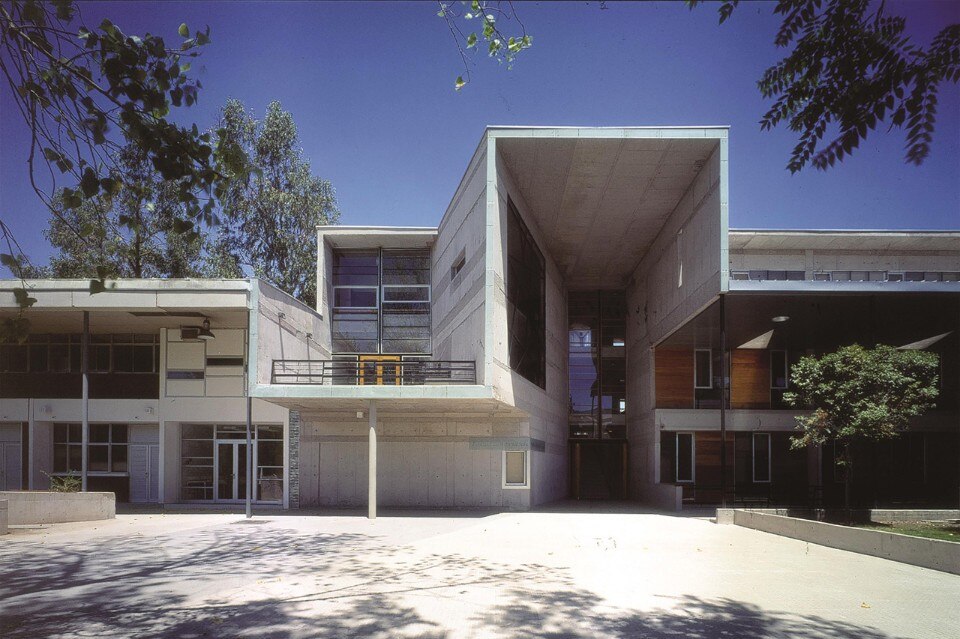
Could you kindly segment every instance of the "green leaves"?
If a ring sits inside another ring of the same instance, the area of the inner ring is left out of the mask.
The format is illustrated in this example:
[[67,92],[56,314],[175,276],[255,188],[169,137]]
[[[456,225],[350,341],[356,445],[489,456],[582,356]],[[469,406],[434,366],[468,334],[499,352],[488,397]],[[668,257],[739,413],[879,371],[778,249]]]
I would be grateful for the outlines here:
[[[878,125],[889,120],[891,128],[906,128],[906,162],[919,166],[929,155],[935,127],[939,86],[945,82],[960,83],[960,24],[945,25],[925,50],[909,41],[905,18],[884,14],[883,6],[863,0],[779,0],[773,12],[784,17],[773,42],[779,47],[790,48],[788,55],[765,71],[757,84],[762,96],[774,101],[759,123],[763,131],[784,124],[800,135],[786,167],[794,174],[811,164],[819,170],[826,170],[853,153]],[[718,9],[721,24],[729,18],[739,2],[733,0],[722,3]],[[691,8],[701,3],[687,0]]]
[[190,32],[187,23],[182,23],[178,30],[179,35],[184,38],[189,38]]
[[[482,39],[486,44],[487,56],[494,59],[499,63],[507,63],[508,68],[512,68],[512,64],[517,55],[532,45],[532,38],[524,32],[517,36],[504,34],[499,25],[500,21],[515,19],[515,14],[506,10],[500,2],[485,2],[473,0],[468,11],[460,11],[454,4],[440,3],[440,10],[437,15],[445,21],[456,41],[462,61],[467,72],[465,80],[463,75],[458,76],[454,85],[455,90],[460,91],[469,81],[469,64],[466,51],[477,50]],[[461,20],[472,21],[478,19],[482,22],[479,31],[471,30],[464,34],[457,22]],[[512,12],[513,4],[505,3],[509,5]]]
[[897,436],[908,425],[909,420],[932,408],[939,391],[937,373],[939,366],[938,355],[924,351],[902,350],[882,345],[870,350],[852,344],[819,358],[803,357],[792,369],[790,378],[793,391],[784,395],[784,400],[796,408],[812,410],[810,414],[797,417],[800,434],[792,439],[792,446],[799,447],[860,438],[878,440]]

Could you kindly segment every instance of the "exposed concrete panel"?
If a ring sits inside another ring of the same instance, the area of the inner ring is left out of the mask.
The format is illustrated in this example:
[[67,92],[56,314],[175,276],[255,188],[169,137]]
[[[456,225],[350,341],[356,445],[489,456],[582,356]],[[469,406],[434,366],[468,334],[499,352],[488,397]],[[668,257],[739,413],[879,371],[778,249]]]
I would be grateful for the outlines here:
[[[475,361],[478,384],[484,384],[484,337],[486,308],[484,296],[486,237],[486,149],[482,144],[474,154],[440,224],[432,253],[432,346],[434,359]],[[461,264],[460,268],[454,277],[453,266]]]
[[257,380],[259,384],[270,384],[273,360],[307,360],[330,359],[330,332],[328,318],[309,308],[283,292],[262,282],[257,282],[258,290],[256,314],[257,322],[256,340],[257,366]]

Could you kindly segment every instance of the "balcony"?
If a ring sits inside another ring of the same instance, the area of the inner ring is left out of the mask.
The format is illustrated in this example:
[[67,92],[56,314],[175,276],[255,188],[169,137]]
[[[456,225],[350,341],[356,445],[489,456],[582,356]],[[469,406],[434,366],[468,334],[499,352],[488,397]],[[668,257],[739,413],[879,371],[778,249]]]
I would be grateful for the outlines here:
[[326,360],[272,360],[271,384],[296,385],[352,386],[413,386],[436,385],[476,385],[476,367],[473,361],[418,360],[402,361],[385,358],[371,358],[358,361]]

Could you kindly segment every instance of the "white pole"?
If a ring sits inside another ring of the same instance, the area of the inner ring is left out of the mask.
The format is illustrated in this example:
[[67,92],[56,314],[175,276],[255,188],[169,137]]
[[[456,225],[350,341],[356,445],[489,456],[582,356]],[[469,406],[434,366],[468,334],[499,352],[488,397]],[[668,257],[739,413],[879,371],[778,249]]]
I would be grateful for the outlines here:
[[246,495],[245,499],[246,503],[246,518],[249,519],[252,517],[252,462],[252,399],[248,394],[246,400]]
[[368,519],[375,519],[377,510],[377,434],[376,430],[377,420],[377,408],[374,400],[368,403],[369,416],[368,461]]
[[81,410],[82,431],[81,490],[85,493],[88,489],[88,454],[89,432],[89,387],[88,382],[89,354],[89,311],[83,311],[83,330],[81,340],[82,401]]

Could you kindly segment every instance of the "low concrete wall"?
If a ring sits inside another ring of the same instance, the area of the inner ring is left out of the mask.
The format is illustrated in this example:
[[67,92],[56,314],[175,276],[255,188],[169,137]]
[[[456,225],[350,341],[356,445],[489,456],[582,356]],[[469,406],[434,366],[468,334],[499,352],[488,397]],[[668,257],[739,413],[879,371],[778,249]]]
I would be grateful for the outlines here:
[[0,499],[8,502],[8,525],[30,525],[102,520],[115,518],[116,509],[115,495],[111,492],[63,493],[46,491],[0,491]]
[[660,483],[656,484],[650,483],[641,483],[638,488],[638,499],[641,504],[657,509],[675,512],[680,512],[682,509],[682,487],[674,484],[670,484]]
[[830,547],[883,558],[960,575],[960,543],[923,538],[882,531],[871,530],[739,509],[733,511],[733,524]]
[[[868,511],[855,511],[864,516],[869,515],[870,522],[885,523],[901,521],[942,521],[960,519],[960,510],[940,509],[872,509]],[[735,510],[747,510],[751,512],[820,520],[843,516],[844,510],[821,511],[807,508],[749,508],[745,509],[725,508],[716,508],[716,524],[733,524],[733,514]]]
[[8,533],[8,502],[5,500],[0,500],[0,535],[4,535]]

